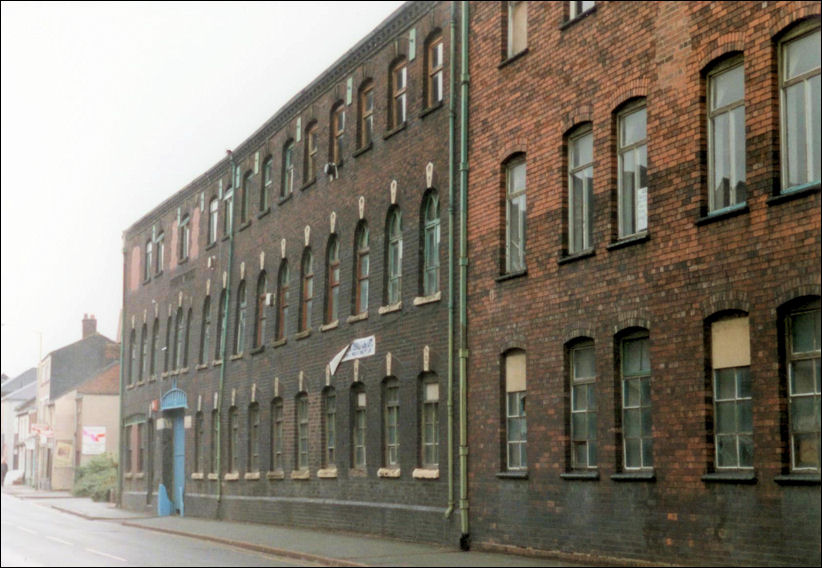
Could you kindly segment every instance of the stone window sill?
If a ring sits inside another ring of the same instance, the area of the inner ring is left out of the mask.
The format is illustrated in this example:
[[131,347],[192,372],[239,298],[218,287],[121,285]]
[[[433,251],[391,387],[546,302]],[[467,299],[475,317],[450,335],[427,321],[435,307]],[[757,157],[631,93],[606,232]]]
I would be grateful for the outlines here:
[[310,470],[297,470],[291,472],[290,477],[291,480],[295,480],[302,481],[310,479]]
[[224,480],[227,481],[238,481],[240,477],[238,472],[233,472],[235,473],[226,473],[224,476]]
[[349,470],[349,478],[366,478],[367,476],[367,471],[363,468],[353,468]]
[[203,480],[205,476],[203,473],[198,473],[196,472],[191,474],[191,479],[194,480]]
[[325,332],[330,330],[335,329],[339,326],[339,320],[334,320],[334,321],[327,324],[322,325],[319,329],[320,329],[320,332]]
[[235,361],[243,358],[244,357],[244,353],[241,352],[230,356],[230,361]]
[[414,306],[418,306],[433,303],[441,301],[442,296],[442,292],[439,291],[434,294],[428,296],[420,297],[416,297],[413,302]]
[[157,378],[157,376],[155,373],[148,378],[148,382],[156,382]]
[[260,480],[261,477],[260,472],[247,472],[249,473],[245,473],[244,478],[246,480]]
[[403,121],[402,123],[388,132],[383,136],[383,139],[386,140],[405,129],[407,125],[407,121]]
[[267,208],[257,214],[257,219],[260,219],[266,216],[271,213],[271,209],[272,208],[268,207]]
[[809,195],[812,195],[820,192],[821,185],[817,182],[804,186],[800,186],[794,189],[789,189],[779,194],[768,198],[767,203],[769,206],[773,206],[805,197]]
[[204,250],[208,251],[216,247],[217,243],[216,239],[215,241],[212,242],[207,244]]
[[124,478],[127,479],[131,479],[133,478],[133,474],[129,472],[125,472],[127,473],[124,473]]
[[627,482],[634,481],[655,481],[656,479],[654,471],[628,471],[611,475],[611,481],[623,481]]
[[356,158],[367,152],[371,149],[373,144],[370,141],[369,143],[361,148],[357,149],[352,155],[353,158]]
[[208,365],[206,364],[199,364],[196,366],[196,370],[204,370],[208,368]]
[[284,477],[284,472],[281,470],[278,470],[274,471],[268,471],[266,475],[267,479],[270,480],[283,480],[285,476]]
[[378,314],[383,315],[394,312],[400,311],[402,308],[402,301],[393,304],[382,306],[378,309]]
[[136,385],[133,382],[132,384],[128,384],[126,387],[127,390],[132,390],[134,389]]
[[139,472],[134,474],[134,479],[144,479],[145,477],[145,473],[143,472]]
[[317,475],[318,479],[336,479],[338,476],[338,472],[336,467],[331,468],[326,468],[318,470]]
[[530,477],[527,470],[522,470],[518,471],[514,470],[515,471],[511,471],[497,472],[496,477],[500,479],[519,480],[526,480]]
[[301,340],[310,337],[311,333],[311,328],[299,332],[295,335],[295,339],[297,340]]
[[368,319],[368,312],[363,312],[363,313],[355,315],[349,316],[347,319],[347,323],[352,324],[350,323],[354,323]]
[[220,359],[212,361],[212,366],[218,366],[222,365],[222,359]]
[[515,54],[510,56],[505,59],[498,65],[498,69],[501,69],[505,67],[522,58],[530,52],[529,48],[528,47]]
[[439,479],[439,469],[419,468],[415,468],[412,473],[412,479],[429,480],[434,480]]
[[283,338],[272,343],[272,347],[276,348],[279,347],[283,346],[287,344],[287,338]]
[[316,183],[317,180],[316,175],[315,177],[311,179],[306,182],[300,187],[300,191],[304,191],[306,190]]
[[572,481],[576,480],[581,481],[599,481],[600,476],[598,471],[579,471],[577,472],[569,472],[563,473],[559,476],[563,479]]
[[391,479],[400,478],[401,474],[400,468],[379,468],[377,474],[379,478],[386,478]]
[[444,106],[442,99],[433,105],[427,108],[420,113],[419,117],[422,119],[438,110]]
[[595,256],[595,250],[592,248],[590,248],[585,250],[571,254],[562,254],[557,261],[558,265],[568,264],[574,262],[591,257]]
[[161,378],[164,379],[168,377],[169,376],[169,372],[168,371],[164,371],[161,375]]
[[137,387],[144,385],[146,381],[143,379],[136,381],[136,386],[139,386]]
[[207,475],[207,479],[210,480],[216,481],[220,479],[219,478],[218,474],[214,473],[210,473]]
[[695,226],[702,226],[735,217],[741,215],[749,213],[750,209],[746,203],[743,203],[704,215],[695,221]]
[[703,475],[701,479],[703,482],[716,483],[747,484],[754,484],[757,482],[755,474],[753,471],[734,471],[732,472],[714,472]]
[[247,228],[250,227],[252,222],[251,219],[249,219],[242,223],[238,229],[238,232],[241,232]]
[[646,242],[650,240],[650,234],[647,232],[644,232],[624,237],[610,244],[606,248],[610,251],[615,250]]
[[774,480],[778,485],[820,485],[820,473],[791,473],[788,474],[776,476]]
[[265,346],[264,345],[260,345],[250,351],[250,355],[254,356],[265,351]]

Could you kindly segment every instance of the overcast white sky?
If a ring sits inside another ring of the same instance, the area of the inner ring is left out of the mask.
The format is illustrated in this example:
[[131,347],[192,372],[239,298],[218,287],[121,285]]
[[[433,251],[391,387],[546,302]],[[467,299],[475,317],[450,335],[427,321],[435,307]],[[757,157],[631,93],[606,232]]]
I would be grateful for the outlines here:
[[2,3],[2,121],[1,216],[2,372],[12,377],[37,364],[41,334],[43,355],[80,339],[83,314],[96,314],[99,332],[116,340],[122,296],[122,232],[140,217],[224,157],[226,148],[235,148],[294,96],[403,3],[371,2],[174,3]]

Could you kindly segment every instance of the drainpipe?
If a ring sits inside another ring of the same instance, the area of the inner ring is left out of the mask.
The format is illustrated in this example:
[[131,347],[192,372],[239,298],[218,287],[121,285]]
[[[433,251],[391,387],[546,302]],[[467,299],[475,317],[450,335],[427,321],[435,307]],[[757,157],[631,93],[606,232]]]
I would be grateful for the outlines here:
[[467,333],[467,268],[468,264],[467,243],[467,183],[469,166],[467,153],[468,147],[468,104],[469,82],[468,62],[469,2],[462,2],[462,23],[460,36],[461,50],[461,63],[460,102],[461,106],[460,127],[461,134],[460,147],[460,283],[460,323],[459,380],[460,444],[459,448],[460,464],[460,508],[461,530],[460,545],[463,550],[470,549],[470,538],[468,516],[467,458],[468,454],[467,433],[467,390],[466,379],[468,354]]
[[126,318],[125,307],[126,299],[127,257],[127,250],[125,240],[125,235],[123,235],[123,280],[120,329],[120,346],[119,395],[119,451],[117,485],[117,498],[118,506],[122,508],[123,477],[124,473],[123,468],[123,460],[125,452],[124,401],[125,390],[124,379],[124,371],[125,367],[124,362],[125,347],[123,338],[124,334]]
[[448,507],[445,513],[445,518],[450,518],[454,510],[455,500],[454,474],[454,326],[456,305],[454,301],[454,268],[455,260],[454,249],[455,203],[454,180],[455,158],[455,132],[456,110],[455,90],[456,26],[456,1],[451,1],[450,28],[449,67],[449,124],[448,153],[449,158],[448,171],[449,200],[448,273],[448,381],[447,406],[448,426],[447,430],[448,490]]
[[234,225],[235,217],[234,213],[235,207],[234,199],[235,195],[234,179],[236,178],[233,154],[231,150],[227,150],[230,166],[229,171],[232,195],[231,218],[229,236],[229,256],[228,260],[225,304],[223,314],[223,324],[221,332],[221,358],[217,413],[217,426],[216,463],[218,487],[216,515],[221,518],[221,505],[223,493],[221,442],[222,407],[224,398],[225,376],[227,364],[227,338],[231,283],[232,279],[234,248]]

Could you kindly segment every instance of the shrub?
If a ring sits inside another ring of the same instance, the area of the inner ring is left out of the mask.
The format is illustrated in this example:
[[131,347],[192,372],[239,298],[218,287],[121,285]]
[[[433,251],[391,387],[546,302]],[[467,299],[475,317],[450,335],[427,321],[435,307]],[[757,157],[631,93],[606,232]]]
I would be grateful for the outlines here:
[[117,479],[117,464],[110,455],[105,454],[94,458],[76,469],[74,486],[72,492],[76,496],[89,496],[95,501],[105,501],[116,491]]

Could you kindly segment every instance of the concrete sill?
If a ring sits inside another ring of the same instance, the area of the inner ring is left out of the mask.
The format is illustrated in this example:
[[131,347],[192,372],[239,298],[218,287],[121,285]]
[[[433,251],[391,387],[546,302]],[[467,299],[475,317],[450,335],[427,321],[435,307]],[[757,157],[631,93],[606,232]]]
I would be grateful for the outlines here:
[[650,234],[647,232],[644,232],[624,237],[608,245],[606,248],[609,252],[615,250],[646,242],[650,240]]
[[563,479],[572,481],[576,480],[581,481],[599,481],[600,476],[598,471],[581,471],[579,472],[569,472],[563,473],[559,476]]
[[790,474],[780,475],[775,477],[774,480],[778,485],[820,485],[820,474],[806,473],[808,474],[792,473]]
[[789,189],[779,194],[768,198],[767,205],[772,206],[802,198],[820,192],[820,184],[817,182],[807,185],[798,187],[794,189]]
[[727,219],[748,213],[750,211],[749,207],[746,203],[742,203],[721,210],[706,214],[695,221],[695,226],[702,226]]
[[370,141],[369,143],[361,148],[357,149],[352,155],[353,158],[356,158],[370,150],[372,148],[372,144]]
[[334,320],[334,321],[324,325],[320,326],[320,332],[325,332],[330,330],[335,329],[339,326],[339,320]]
[[433,105],[425,109],[420,113],[419,118],[422,119],[443,107],[444,105],[443,101],[441,100]]
[[218,481],[219,479],[219,478],[218,474],[214,473],[210,473],[206,475],[208,480]]
[[310,337],[311,333],[311,328],[309,328],[300,332],[299,332],[295,335],[295,339],[297,340],[301,340]]
[[500,479],[517,480],[528,480],[528,470],[523,470],[521,471],[513,471],[497,472],[496,477]]
[[347,323],[352,324],[350,323],[354,323],[368,319],[368,312],[364,312],[359,314],[350,316],[347,319]]
[[296,471],[292,471],[290,475],[291,480],[303,481],[310,480],[310,470],[298,470]]
[[388,132],[383,136],[383,140],[386,140],[390,138],[399,132],[405,129],[407,125],[407,121],[403,121],[402,123]]
[[378,315],[383,315],[399,311],[402,309],[402,301],[385,306],[381,306],[378,310]]
[[517,53],[510,56],[505,59],[498,65],[498,69],[501,69],[505,67],[522,58],[530,52],[528,46],[526,48]]
[[415,468],[412,473],[412,479],[429,480],[434,480],[439,479],[439,469]]
[[413,304],[414,306],[418,306],[437,302],[441,301],[442,295],[441,290],[432,295],[421,297],[415,297]]
[[386,478],[391,479],[400,478],[401,474],[401,470],[398,468],[379,468],[377,474],[379,478]]
[[703,475],[701,479],[703,482],[714,483],[749,484],[754,484],[757,482],[755,474],[753,471],[735,471],[733,472],[714,472]]
[[239,474],[240,473],[237,472],[233,473],[226,473],[224,476],[224,480],[227,481],[238,481],[239,479]]
[[260,480],[261,477],[260,472],[250,472],[244,474],[244,479],[247,480]]
[[192,473],[191,475],[191,479],[194,480],[203,480],[205,476],[204,475],[203,473]]
[[212,361],[212,366],[218,366],[222,365],[222,361],[223,360],[220,359]]
[[633,481],[656,481],[655,474],[653,471],[638,471],[634,472],[625,472],[614,474],[610,477],[612,481],[628,482]]
[[266,475],[267,479],[270,480],[283,480],[285,476],[284,477],[284,472],[281,470],[278,470],[274,471],[268,471]]
[[326,468],[318,470],[317,475],[318,479],[336,479],[338,476],[338,471],[336,467],[331,468]]
[[199,364],[196,366],[196,370],[203,370],[208,369],[208,364]]
[[145,473],[141,472],[139,473],[135,473],[134,475],[134,479],[144,479],[145,477]]
[[283,346],[287,344],[287,338],[283,338],[272,343],[272,347],[275,348]]
[[363,468],[353,468],[349,470],[349,478],[367,478],[367,471]]
[[595,251],[593,247],[588,249],[570,254],[565,254],[561,255],[557,262],[559,266],[560,265],[571,263],[577,261],[591,257],[595,256]]
[[260,353],[264,352],[266,346],[262,345],[255,348],[250,351],[250,355],[254,356]]
[[243,353],[239,353],[230,356],[230,361],[233,361],[238,360],[243,358],[244,354]]
[[133,474],[131,473],[124,473],[124,478],[127,479],[131,479],[133,478]]

